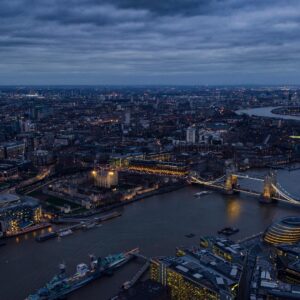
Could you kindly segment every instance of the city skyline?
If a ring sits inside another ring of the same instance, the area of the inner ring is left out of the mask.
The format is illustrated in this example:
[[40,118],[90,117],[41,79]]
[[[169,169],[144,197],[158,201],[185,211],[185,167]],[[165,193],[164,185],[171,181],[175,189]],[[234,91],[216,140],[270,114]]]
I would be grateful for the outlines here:
[[84,1],[72,0],[68,4],[53,0],[43,3],[33,0],[28,1],[16,0],[1,2],[0,7],[2,37],[0,41],[1,60],[0,85],[54,85],[58,84],[79,85],[155,85],[159,84],[190,85],[209,85],[260,84],[264,85],[291,84],[299,84],[299,29],[300,3],[296,1],[254,1],[250,3],[243,0],[217,1],[173,1],[103,1],[88,0]]
[[154,87],[77,86],[67,87],[33,86],[0,87],[0,239],[1,252],[0,297],[7,300],[25,299],[30,300],[56,299],[66,296],[71,299],[110,299],[148,299],[183,300],[188,298],[217,300],[226,296],[227,300],[266,299],[278,295],[290,299],[299,299],[300,193],[299,187],[300,165],[300,87],[193,87],[166,86]]

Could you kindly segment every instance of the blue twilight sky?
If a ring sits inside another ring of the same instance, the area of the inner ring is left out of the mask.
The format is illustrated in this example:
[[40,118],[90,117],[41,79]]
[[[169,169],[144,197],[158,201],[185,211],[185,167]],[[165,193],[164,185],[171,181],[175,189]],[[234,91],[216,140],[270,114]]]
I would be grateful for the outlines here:
[[0,0],[0,85],[13,84],[245,84],[300,84],[300,0],[294,0],[64,0]]

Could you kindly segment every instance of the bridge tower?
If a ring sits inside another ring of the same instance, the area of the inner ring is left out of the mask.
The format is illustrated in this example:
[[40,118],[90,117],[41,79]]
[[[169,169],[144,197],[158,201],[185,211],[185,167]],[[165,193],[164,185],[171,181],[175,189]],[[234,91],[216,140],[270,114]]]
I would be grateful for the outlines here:
[[225,193],[228,194],[232,194],[234,193],[234,189],[238,187],[238,179],[237,174],[236,176],[232,170],[227,170],[226,174],[225,187]]
[[265,177],[264,182],[262,195],[261,193],[261,202],[268,203],[272,202],[274,197],[278,194],[277,193],[274,187],[274,185],[275,187],[277,182],[276,173],[274,172],[269,172]]

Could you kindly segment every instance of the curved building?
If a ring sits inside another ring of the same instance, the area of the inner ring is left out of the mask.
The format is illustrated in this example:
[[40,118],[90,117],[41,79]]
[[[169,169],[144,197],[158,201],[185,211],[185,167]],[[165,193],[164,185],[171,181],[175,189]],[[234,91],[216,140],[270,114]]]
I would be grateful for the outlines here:
[[300,217],[286,217],[276,222],[275,222],[267,228],[265,232],[263,237],[264,241],[270,244],[291,244],[296,243],[300,241]]

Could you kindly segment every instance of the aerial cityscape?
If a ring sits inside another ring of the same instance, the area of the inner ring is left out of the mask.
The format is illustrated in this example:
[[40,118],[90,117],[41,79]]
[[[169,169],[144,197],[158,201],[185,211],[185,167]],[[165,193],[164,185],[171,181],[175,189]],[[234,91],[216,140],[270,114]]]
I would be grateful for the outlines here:
[[72,0],[68,1],[4,0],[0,5],[0,58],[0,300],[52,300],[59,299],[82,300],[239,300],[300,299],[300,59],[300,3],[296,1],[262,0],[196,1]]

